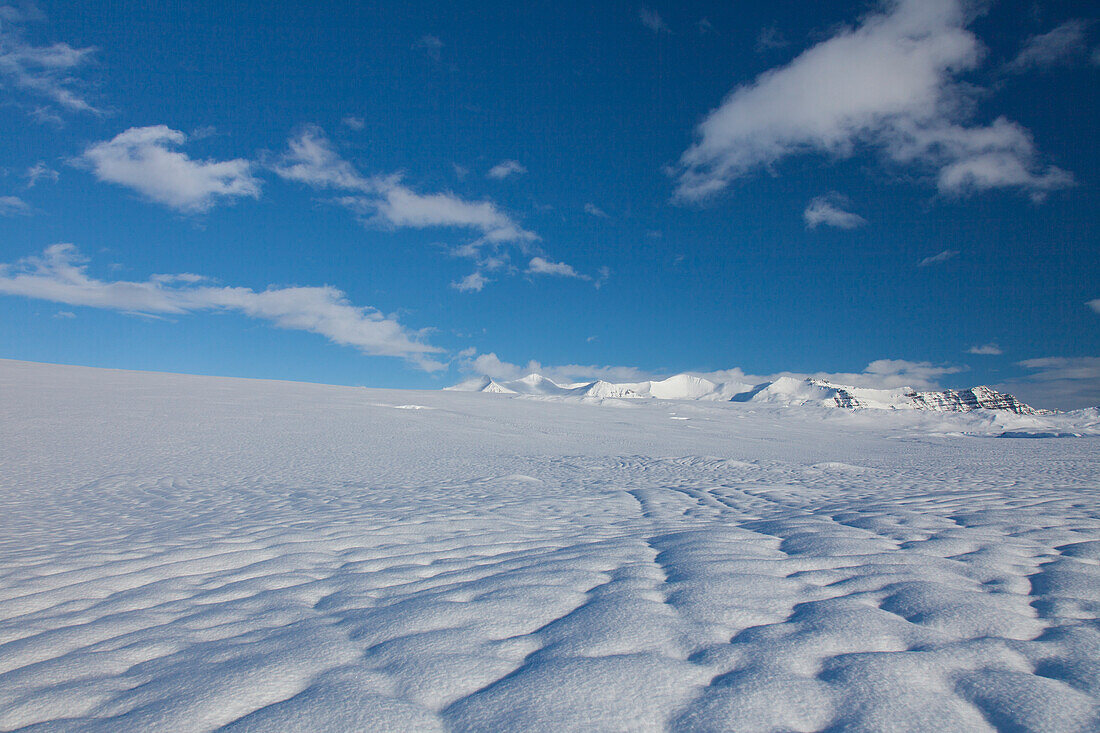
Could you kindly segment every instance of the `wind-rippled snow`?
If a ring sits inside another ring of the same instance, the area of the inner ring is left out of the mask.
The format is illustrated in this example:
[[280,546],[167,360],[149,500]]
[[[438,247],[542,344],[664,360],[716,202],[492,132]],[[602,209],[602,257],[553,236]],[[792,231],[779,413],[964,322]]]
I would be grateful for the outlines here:
[[1087,731],[1100,729],[1100,472],[1096,439],[996,439],[1016,423],[971,416],[760,407],[723,403],[567,403],[455,392],[410,392],[124,372],[0,361],[0,730],[272,731],[377,730]]

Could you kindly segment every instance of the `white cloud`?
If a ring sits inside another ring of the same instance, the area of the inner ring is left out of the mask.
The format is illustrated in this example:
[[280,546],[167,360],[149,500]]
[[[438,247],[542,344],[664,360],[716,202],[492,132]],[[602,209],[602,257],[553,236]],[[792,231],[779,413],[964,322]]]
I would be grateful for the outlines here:
[[412,46],[413,49],[422,50],[431,58],[437,62],[441,59],[441,52],[444,44],[438,37],[429,34],[420,37]]
[[502,381],[517,379],[531,373],[538,373],[560,383],[567,383],[602,379],[613,382],[633,382],[656,378],[656,374],[633,367],[585,365],[567,365],[555,366],[545,365],[533,360],[522,366],[501,360],[495,353],[479,354],[474,359],[471,352],[462,362],[462,366],[468,371]]
[[338,202],[365,218],[374,218],[394,227],[426,228],[431,227],[453,227],[474,229],[483,234],[475,249],[483,245],[507,242],[531,242],[539,239],[534,233],[526,231],[489,201],[468,201],[448,192],[429,194],[419,194],[401,183],[400,175],[366,177],[340,156],[319,127],[307,126],[288,141],[288,151],[275,162],[272,169],[281,177],[317,188],[342,190],[366,195],[338,197]]
[[389,224],[419,228],[440,226],[472,228],[481,231],[486,241],[496,242],[534,241],[537,236],[521,228],[490,201],[468,201],[450,193],[419,194],[401,185],[390,185],[383,193],[383,199],[375,204],[378,212]]
[[956,250],[945,250],[923,259],[916,265],[919,267],[925,267],[945,262],[958,256],[960,252]]
[[861,373],[832,373],[820,372],[809,376],[838,383],[861,387],[884,388],[911,387],[917,389],[939,389],[938,381],[941,377],[966,371],[966,367],[947,365],[942,365],[924,361],[918,362],[899,359],[880,359],[870,362]]
[[1070,174],[1052,167],[1043,168],[1028,131],[1002,118],[987,126],[966,124],[974,92],[958,76],[979,66],[984,48],[968,29],[968,5],[962,0],[890,0],[882,11],[866,15],[857,27],[846,28],[803,52],[788,64],[763,73],[754,82],[738,87],[698,125],[696,142],[683,153],[677,170],[677,200],[698,201],[720,192],[737,179],[793,155],[814,153],[845,157],[864,147],[879,151],[888,162],[910,164],[937,174],[940,191],[955,194],[997,187],[1017,188],[1035,194],[1070,185]]
[[30,215],[34,210],[25,202],[21,199],[15,196],[0,196],[0,217],[6,217],[22,215]]
[[787,47],[790,43],[777,27],[771,26],[761,29],[758,35],[753,49],[758,53],[763,53],[768,51]]
[[590,280],[590,277],[577,272],[573,267],[565,263],[550,261],[542,257],[535,256],[531,259],[526,270],[526,274],[544,275],[557,276]]
[[671,33],[671,29],[667,25],[661,16],[654,10],[647,8],[643,8],[639,10],[639,18],[644,26],[655,33],[659,34],[664,33]]
[[341,124],[353,130],[358,131],[364,129],[365,125],[364,119],[360,117],[352,115],[347,115],[341,119]]
[[[908,387],[925,390],[939,389],[938,378],[965,371],[964,367],[891,359],[872,361],[861,373],[818,372],[814,373],[782,372],[765,375],[750,374],[739,368],[706,372],[690,371],[686,373],[708,379],[716,383],[737,383],[747,385],[755,385],[773,381],[781,377],[821,379],[844,385],[884,389]],[[532,360],[523,366],[501,360],[495,353],[480,354],[474,358],[475,351],[463,353],[460,363],[465,370],[499,380],[515,379],[531,373],[538,373],[560,383],[591,381],[597,379],[621,383],[664,379],[672,374],[667,371],[652,371],[626,366],[569,365],[551,366]]]
[[846,198],[834,192],[829,194],[818,196],[811,200],[803,214],[807,228],[815,228],[821,225],[826,225],[843,229],[854,229],[867,223],[863,217],[843,209],[848,205]]
[[584,206],[584,211],[590,215],[601,218],[608,218],[608,214],[600,208],[591,203],[586,203]]
[[1089,307],[1096,313],[1100,314],[1100,299],[1096,299],[1088,302],[1087,305]]
[[45,180],[51,182],[56,182],[59,178],[59,172],[46,165],[44,161],[40,161],[27,169],[24,175],[28,179],[27,188],[33,187],[41,180]]
[[1062,380],[1100,380],[1100,357],[1047,357],[1026,360],[1019,362],[1022,367],[1035,371],[1031,378],[1041,381]]
[[977,345],[970,347],[967,351],[967,353],[977,355],[1001,355],[1004,353],[997,343],[988,343],[983,345]]
[[54,314],[53,318],[60,319],[71,319],[76,318],[76,314],[70,311],[59,311]]
[[342,159],[320,128],[314,125],[303,126],[298,134],[288,139],[288,150],[272,166],[275,173],[285,179],[305,184],[314,188],[327,188],[367,192],[374,192],[382,185],[378,179],[364,177],[347,161]]
[[462,292],[480,292],[491,281],[487,278],[479,271],[475,271],[458,281],[450,283],[452,287]]
[[1065,64],[1087,52],[1086,33],[1089,23],[1083,20],[1075,19],[1067,22],[1044,34],[1036,35],[1029,38],[1015,59],[1006,66],[1010,71],[1021,72],[1033,68]]
[[[97,50],[93,47],[77,48],[61,42],[43,46],[34,46],[24,41],[21,26],[26,23],[44,20],[44,16],[33,5],[26,9],[4,6],[0,7],[0,80],[4,80],[34,97],[42,99],[55,108],[68,112],[96,113],[100,111],[88,101],[75,74],[82,67],[86,67]],[[51,108],[40,108],[35,111],[40,119],[60,120]]]
[[1046,357],[1020,361],[1019,365],[1033,372],[1025,378],[1008,381],[995,387],[1014,394],[1026,402],[1035,406],[1062,409],[1075,409],[1100,405],[1100,357]]
[[400,357],[427,371],[439,370],[445,366],[430,356],[443,350],[420,341],[419,334],[409,331],[394,319],[372,308],[352,305],[341,290],[331,287],[272,287],[259,292],[243,287],[217,287],[207,284],[205,278],[192,274],[156,275],[145,281],[104,281],[88,276],[86,261],[72,244],[54,244],[37,257],[28,257],[14,264],[0,264],[0,293],[80,306],[151,315],[180,315],[203,311],[229,311],[270,322],[280,328],[307,331],[319,334],[340,345],[352,346],[369,355]]
[[251,164],[248,160],[208,161],[193,160],[184,153],[171,149],[186,142],[186,134],[161,125],[127,129],[112,139],[89,146],[80,159],[99,180],[117,184],[134,190],[151,200],[182,211],[201,212],[210,209],[218,198],[259,197],[261,183],[251,175]]
[[527,170],[520,162],[513,160],[504,160],[489,169],[486,175],[490,178],[497,180],[502,180],[512,175],[526,174]]

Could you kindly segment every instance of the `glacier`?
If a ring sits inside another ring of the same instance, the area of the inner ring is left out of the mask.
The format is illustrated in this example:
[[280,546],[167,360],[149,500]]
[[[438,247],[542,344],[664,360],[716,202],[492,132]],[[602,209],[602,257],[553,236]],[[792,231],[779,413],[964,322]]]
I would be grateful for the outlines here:
[[1004,410],[841,409],[797,395],[815,385],[779,385],[775,399],[706,399],[705,384],[682,379],[648,394],[699,394],[693,399],[642,399],[569,392],[585,386],[527,382],[527,392],[406,391],[134,372],[0,361],[0,729],[32,731],[522,731],[657,730],[692,731],[1092,731],[1100,729],[1100,424],[1097,409],[1039,416]]

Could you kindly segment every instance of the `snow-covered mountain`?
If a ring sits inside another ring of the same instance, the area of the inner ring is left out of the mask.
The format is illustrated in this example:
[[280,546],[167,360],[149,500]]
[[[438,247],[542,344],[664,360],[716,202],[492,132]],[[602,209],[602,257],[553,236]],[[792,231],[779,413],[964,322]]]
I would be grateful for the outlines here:
[[1005,411],[1020,415],[1042,414],[1046,412],[1022,403],[1013,396],[982,386],[962,390],[918,391],[907,387],[879,389],[836,384],[824,380],[784,377],[757,385],[734,382],[718,383],[691,374],[678,374],[663,380],[616,384],[601,380],[563,385],[539,374],[530,374],[520,379],[499,382],[486,377],[475,378],[446,389],[457,391],[590,398],[637,398],[747,402],[787,406],[811,405],[852,409],[928,410],[942,412],[968,412],[978,409]]

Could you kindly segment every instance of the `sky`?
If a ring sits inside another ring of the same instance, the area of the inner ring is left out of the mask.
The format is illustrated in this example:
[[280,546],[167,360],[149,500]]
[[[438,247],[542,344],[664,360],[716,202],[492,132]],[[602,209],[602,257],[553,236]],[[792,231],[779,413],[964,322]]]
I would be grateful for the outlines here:
[[0,358],[95,366],[404,388],[438,389],[475,374],[509,379],[534,370],[569,382],[598,377],[623,381],[688,372],[765,379],[780,373],[827,376],[863,386],[959,387],[992,384],[1038,406],[1068,409],[1100,404],[1100,94],[1100,6],[1086,2],[924,0],[631,3],[426,2],[134,2],[0,4]]

